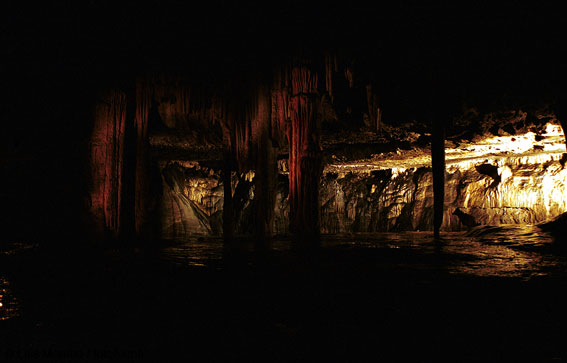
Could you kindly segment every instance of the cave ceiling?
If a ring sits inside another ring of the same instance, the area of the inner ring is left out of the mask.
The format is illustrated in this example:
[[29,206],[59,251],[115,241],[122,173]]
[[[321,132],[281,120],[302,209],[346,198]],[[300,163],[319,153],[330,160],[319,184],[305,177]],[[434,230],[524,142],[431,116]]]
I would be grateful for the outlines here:
[[[339,3],[290,1],[277,4],[221,1],[191,2],[158,1],[139,3],[99,1],[81,3],[55,3],[33,6],[13,3],[3,15],[2,53],[6,95],[5,116],[22,121],[8,125],[7,133],[20,135],[26,147],[33,148],[46,135],[55,140],[85,137],[90,130],[75,120],[82,118],[87,100],[97,97],[100,90],[111,87],[125,87],[132,78],[157,73],[165,73],[187,80],[197,88],[212,90],[229,87],[238,90],[253,87],[256,81],[297,55],[320,62],[328,54],[334,54],[355,70],[355,81],[362,85],[372,83],[390,120],[396,119],[400,123],[427,119],[432,97],[452,108],[470,104],[482,112],[536,108],[555,103],[562,92],[565,75],[561,13],[551,6],[536,4],[527,5],[480,2],[469,4],[390,2],[371,4],[360,2]],[[29,132],[30,123],[36,131]]]

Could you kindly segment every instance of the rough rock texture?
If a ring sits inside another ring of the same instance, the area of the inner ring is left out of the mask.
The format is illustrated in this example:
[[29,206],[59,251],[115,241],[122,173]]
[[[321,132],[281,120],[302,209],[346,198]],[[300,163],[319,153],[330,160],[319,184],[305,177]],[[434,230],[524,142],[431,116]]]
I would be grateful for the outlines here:
[[[154,79],[150,105],[146,106],[151,154],[159,161],[162,180],[161,221],[161,237],[180,238],[193,234],[221,234],[224,202],[223,168],[219,165],[208,167],[202,166],[224,160],[231,181],[234,234],[249,235],[263,230],[267,234],[287,234],[294,215],[296,228],[307,230],[320,224],[320,233],[342,233],[413,230],[433,230],[432,185],[430,147],[432,135],[429,123],[405,118],[386,112],[382,119],[380,93],[369,84],[360,84],[366,105],[355,102],[359,97],[352,71],[338,72],[337,61],[329,58],[326,64],[325,83],[327,91],[316,95],[316,76],[298,68],[294,73],[286,68],[275,74],[272,86],[267,80],[264,92],[249,91],[236,93],[230,88],[215,96],[176,79]],[[447,168],[442,230],[460,230],[465,228],[453,212],[458,208],[482,224],[519,223],[537,223],[565,211],[563,165],[559,161],[565,145],[553,128],[558,127],[556,117],[546,108],[528,111],[516,110],[490,112],[465,107],[461,115],[446,122],[446,150]],[[277,190],[272,194],[274,181],[269,178],[257,184],[250,169],[257,169],[263,174],[278,154]],[[317,195],[322,206],[318,210],[313,202],[296,204],[300,195],[304,201]],[[326,166],[318,184],[319,153]],[[273,218],[264,212],[273,199],[275,204]],[[255,203],[265,195],[264,208],[256,208]],[[358,122],[354,114],[365,116],[369,123]],[[264,227],[255,222],[263,216],[267,216]],[[260,159],[268,156],[266,150],[274,152],[269,161]],[[320,140],[318,132],[317,122],[322,122]],[[299,184],[311,186],[303,191]],[[290,200],[297,205],[290,210]],[[562,142],[561,152],[556,148]]]
[[[219,170],[201,166],[196,162],[173,161],[160,164],[162,176],[161,223],[161,237],[165,239],[181,239],[193,235],[221,235],[222,229],[224,195],[222,177]],[[254,173],[248,173],[239,177],[235,173],[231,176],[233,201],[235,208],[235,233],[240,234],[251,234],[253,230],[253,215],[252,204],[254,200],[254,188],[252,181]]]
[[[538,155],[530,157],[500,159],[494,163],[498,168],[501,182],[495,185],[493,178],[478,172],[474,161],[450,165],[447,170],[446,179],[445,208],[442,229],[454,231],[465,229],[453,212],[458,208],[474,217],[478,223],[492,225],[522,223],[533,224],[558,215],[567,210],[564,197],[567,178],[567,170],[562,167],[559,161],[560,155]],[[348,174],[334,178],[327,177],[323,180],[322,193],[322,211],[323,219],[322,228],[325,233],[415,230],[431,230],[433,209],[432,176],[430,167],[407,169],[392,169],[366,174]]]
[[[543,153],[520,157],[504,157],[487,162],[477,159],[455,162],[447,166],[444,220],[441,230],[456,231],[467,229],[453,213],[457,208],[473,216],[478,223],[492,225],[522,223],[534,224],[554,217],[567,211],[565,185],[567,181],[567,170],[560,163],[561,153]],[[320,189],[321,207],[321,233],[344,233],[417,230],[433,230],[433,185],[431,169],[427,167],[395,168],[365,172],[325,173],[321,179]],[[162,221],[163,237],[178,238],[193,234],[219,234],[221,230],[223,193],[219,172],[212,169],[202,168],[196,163],[174,163],[164,168],[164,212]],[[253,172],[240,177],[233,175],[233,192],[235,203],[237,234],[251,234],[255,223],[252,211],[254,200]],[[276,199],[274,227],[275,234],[285,234],[289,232],[289,203],[287,187],[287,175],[280,170]],[[497,169],[500,182],[496,184],[494,178],[478,171],[486,169],[488,163]]]
[[219,181],[219,176],[200,169],[195,163],[187,163],[183,166],[179,163],[169,163],[162,168],[163,190],[161,217],[161,234],[164,239],[179,239],[194,234],[220,234],[220,228],[223,199],[222,185]]

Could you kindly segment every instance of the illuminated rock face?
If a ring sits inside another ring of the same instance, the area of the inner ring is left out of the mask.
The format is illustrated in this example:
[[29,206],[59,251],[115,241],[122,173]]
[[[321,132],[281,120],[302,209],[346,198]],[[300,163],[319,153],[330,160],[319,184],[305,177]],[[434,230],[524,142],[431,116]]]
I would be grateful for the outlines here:
[[[486,176],[480,179],[474,177],[470,169],[463,173],[463,180],[467,181],[458,193],[452,205],[456,204],[464,207],[463,211],[474,216],[480,224],[514,224],[518,223],[529,224],[537,223],[557,216],[567,210],[565,185],[567,181],[567,170],[560,164],[560,154],[541,154],[527,157],[518,157],[502,159],[493,164],[498,167],[498,174],[501,180],[498,184],[494,186],[494,179]],[[458,166],[448,171],[458,170]]]
[[[441,230],[456,231],[467,229],[453,213],[457,208],[475,218],[476,222],[489,225],[508,224],[534,224],[556,216],[567,211],[565,185],[567,181],[567,170],[561,165],[559,153],[544,153],[518,157],[504,157],[490,161],[475,159],[452,163],[447,166],[444,222]],[[427,167],[416,168],[375,170],[370,172],[325,173],[321,179],[320,191],[321,205],[321,233],[433,230],[433,186],[431,169]],[[163,238],[181,238],[194,234],[221,234],[223,193],[220,174],[212,169],[200,168],[195,164],[168,166],[161,170],[164,177],[164,189],[162,222]],[[232,188],[235,202],[235,230],[237,234],[251,234],[253,230],[254,187],[252,173],[239,179],[234,175]],[[275,234],[287,234],[289,230],[289,200],[286,174],[280,174],[276,195],[274,226]],[[499,183],[495,183],[495,177],[479,172],[489,168],[480,166],[488,164],[494,166],[500,179]]]
[[[195,162],[186,162],[177,161],[161,164],[162,183],[161,216],[161,237],[167,239],[182,239],[192,235],[222,235],[222,230],[224,195],[222,178],[218,170],[203,167]],[[253,175],[252,171],[239,179],[234,173],[232,181],[233,202],[235,206],[235,233],[240,234],[253,234],[253,213],[252,204],[254,200],[254,186],[252,182]]]
[[[190,235],[197,234],[212,234],[216,225],[212,216],[216,207],[214,203],[218,184],[218,180],[198,177],[192,178],[187,178],[186,169],[176,164],[166,165],[162,170],[162,177],[163,189],[161,209],[161,234],[162,238],[171,239],[182,239]],[[222,206],[222,196],[220,202]],[[202,190],[206,190],[205,194]]]
[[334,174],[327,174],[322,183],[322,233],[357,232],[367,232],[401,230],[429,229],[432,227],[433,205],[432,174],[430,168],[421,168],[401,171],[393,169],[374,171],[370,173],[350,173],[338,175]]
[[[457,208],[474,217],[477,223],[490,225],[507,224],[534,224],[556,216],[567,211],[565,199],[567,172],[560,163],[560,154],[542,154],[533,156],[505,158],[493,162],[501,181],[496,184],[494,178],[479,172],[474,161],[452,164],[446,170],[445,209],[442,230],[455,231],[467,229],[453,213]],[[334,177],[328,174],[322,183],[322,233],[424,230],[432,230],[433,198],[432,169],[424,167],[408,169],[389,169],[368,174],[350,174]]]

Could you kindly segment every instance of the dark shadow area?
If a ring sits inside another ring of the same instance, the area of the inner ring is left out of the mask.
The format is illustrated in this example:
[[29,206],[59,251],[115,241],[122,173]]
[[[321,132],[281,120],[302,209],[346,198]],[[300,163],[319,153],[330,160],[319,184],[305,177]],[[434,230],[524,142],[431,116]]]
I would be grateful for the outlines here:
[[[3,357],[74,357],[73,361],[94,360],[104,356],[133,361],[183,357],[191,360],[204,354],[208,360],[243,359],[289,361],[326,357],[335,360],[373,359],[404,362],[450,360],[469,362],[489,361],[504,362],[525,359],[542,362],[567,359],[564,327],[567,323],[564,272],[566,261],[558,262],[549,269],[536,267],[530,278],[453,273],[453,266],[475,266],[481,257],[460,253],[458,235],[443,235],[440,243],[378,240],[368,234],[355,245],[347,239],[325,239],[326,245],[316,254],[307,255],[280,248],[257,255],[243,240],[241,248],[233,248],[220,259],[206,257],[196,265],[188,265],[188,260],[165,258],[159,250],[117,249],[107,250],[80,248],[60,250],[52,248],[35,248],[2,257],[1,274],[11,281],[11,289],[21,302],[21,316],[0,322]],[[222,250],[220,240],[195,241],[214,246]]]

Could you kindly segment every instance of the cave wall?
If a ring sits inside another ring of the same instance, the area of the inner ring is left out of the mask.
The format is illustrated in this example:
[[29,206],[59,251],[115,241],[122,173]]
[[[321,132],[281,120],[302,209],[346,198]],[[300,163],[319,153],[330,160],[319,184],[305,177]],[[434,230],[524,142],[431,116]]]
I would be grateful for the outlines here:
[[[494,178],[478,171],[480,165],[486,165],[484,161],[472,160],[448,165],[446,173],[445,202],[442,231],[459,231],[467,229],[453,213],[457,208],[475,218],[478,223],[488,225],[511,224],[534,224],[555,217],[567,210],[564,196],[566,192],[567,172],[561,162],[561,154],[544,154],[531,156],[502,158],[492,162],[501,180],[496,184]],[[397,168],[371,171],[367,172],[324,173],[320,180],[321,230],[323,234],[369,232],[433,230],[433,183],[431,167],[407,168]],[[163,184],[164,191],[162,229],[162,238],[182,238],[196,234],[220,234],[222,215],[223,189],[219,170],[201,167],[196,163],[173,162],[163,167],[162,173],[169,181]],[[253,172],[242,176],[233,175],[232,186],[236,212],[235,223],[236,234],[249,235],[253,232],[254,216],[254,181]],[[287,174],[280,169],[279,180],[276,193],[273,228],[276,235],[289,234],[289,200]]]
[[[222,172],[218,169],[202,166],[198,162],[176,161],[162,161],[160,165],[162,180],[162,197],[160,205],[160,237],[164,239],[182,239],[194,235],[223,235],[224,186]],[[254,220],[255,216],[253,208],[255,197],[254,173],[250,172],[239,175],[234,171],[230,177],[231,183],[232,200],[234,207],[234,232],[239,235],[251,235],[254,231]]]
[[[452,165],[447,168],[446,175],[444,211],[442,230],[449,231],[458,231],[466,228],[453,213],[458,208],[474,217],[477,223],[489,225],[510,224],[534,224],[556,216],[567,210],[564,196],[566,191],[567,172],[560,163],[560,155],[543,155],[538,157],[506,158],[495,162],[502,180],[496,185],[493,178],[479,173],[475,167],[478,161]],[[322,185],[322,232],[327,233],[420,230],[433,230],[433,183],[431,169],[427,167],[408,169],[391,169],[365,174],[348,174],[323,178]]]
[[191,235],[205,235],[220,234],[220,227],[223,203],[223,194],[219,176],[201,171],[196,165],[175,163],[169,164],[162,166],[162,182],[163,188],[160,209],[161,238],[168,239],[182,239]]

